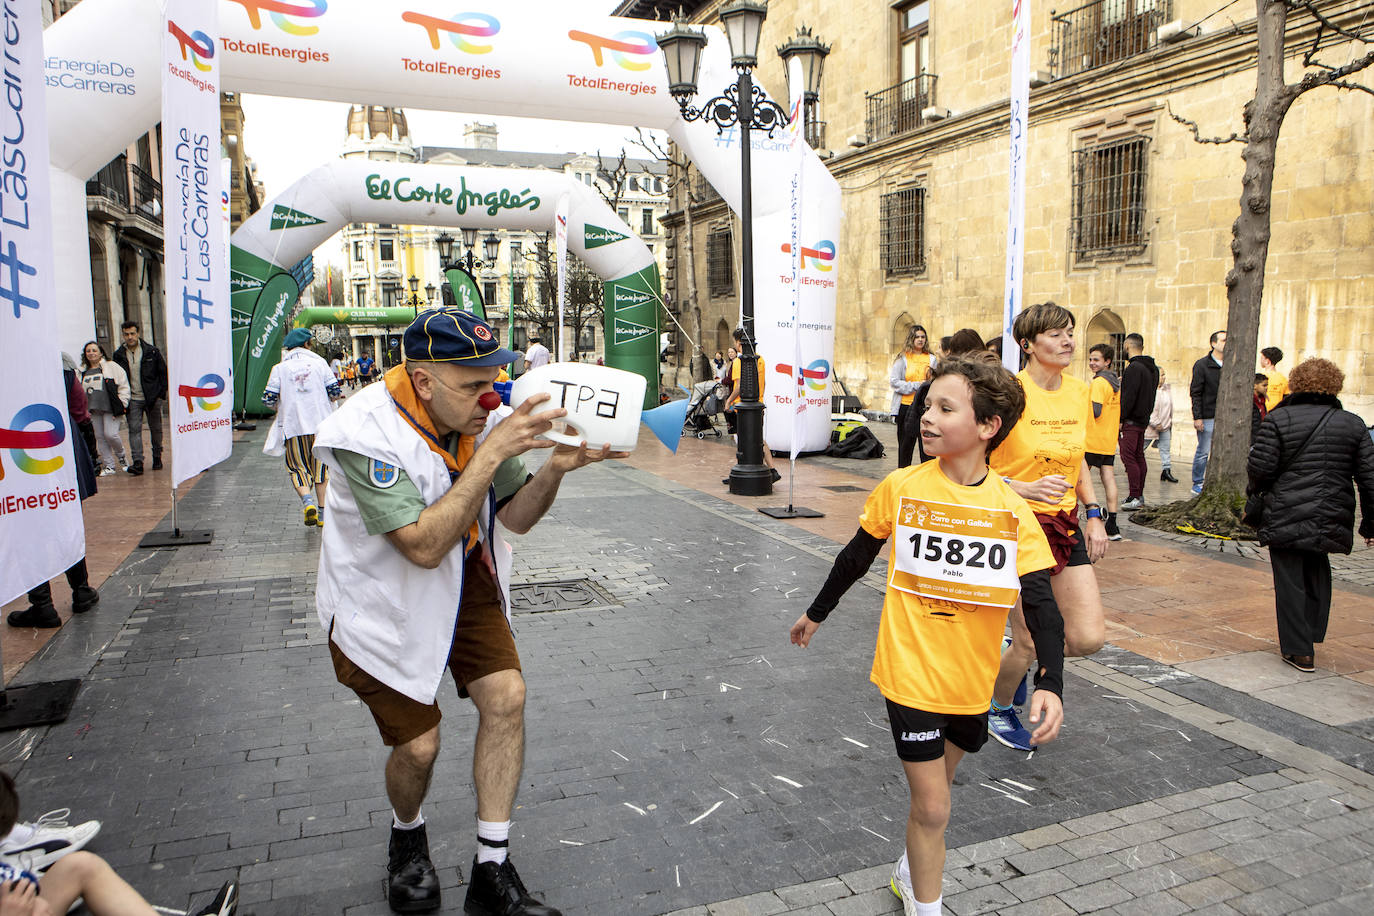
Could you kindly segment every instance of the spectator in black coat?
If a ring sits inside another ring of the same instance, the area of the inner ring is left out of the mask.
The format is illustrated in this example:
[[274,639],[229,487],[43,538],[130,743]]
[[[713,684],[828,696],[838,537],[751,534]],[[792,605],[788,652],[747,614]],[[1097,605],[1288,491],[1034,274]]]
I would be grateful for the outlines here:
[[1374,545],[1374,445],[1361,417],[1344,410],[1337,396],[1345,382],[1342,371],[1327,359],[1308,359],[1294,369],[1289,376],[1290,394],[1262,421],[1248,458],[1249,493],[1265,493],[1266,514],[1258,532],[1261,543],[1269,546],[1274,579],[1278,633],[1283,661],[1303,672],[1315,671],[1314,644],[1324,642],[1332,595],[1329,553],[1351,553],[1357,487],[1363,516],[1358,532],[1367,545]]
[[153,471],[162,469],[163,430],[161,408],[157,401],[166,398],[168,391],[168,369],[164,357],[156,347],[142,340],[138,325],[132,321],[124,321],[121,326],[122,345],[116,350],[113,359],[125,372],[128,377],[131,395],[126,414],[129,437],[129,455],[132,461],[126,472],[135,476],[144,474],[142,434],[143,420],[147,419],[151,443]]
[[1201,492],[1213,434],[1215,414],[1226,340],[1226,331],[1216,331],[1209,338],[1211,351],[1193,364],[1189,390],[1192,408],[1193,424],[1198,437],[1192,470],[1192,492],[1195,496]]
[[1128,361],[1122,373],[1119,447],[1128,482],[1128,499],[1120,506],[1124,510],[1133,510],[1143,507],[1143,492],[1147,468],[1145,458],[1145,435],[1153,410],[1160,377],[1160,372],[1152,357],[1144,355],[1144,339],[1140,334],[1132,333],[1125,337],[1124,348]]

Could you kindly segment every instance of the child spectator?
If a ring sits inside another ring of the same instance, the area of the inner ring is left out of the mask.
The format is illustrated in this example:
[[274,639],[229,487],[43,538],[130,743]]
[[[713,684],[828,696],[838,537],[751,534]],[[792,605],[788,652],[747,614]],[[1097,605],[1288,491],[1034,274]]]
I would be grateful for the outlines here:
[[1022,385],[989,353],[943,359],[934,370],[920,432],[927,452],[938,459],[889,474],[867,499],[858,532],[840,554],[819,594],[790,630],[790,641],[804,649],[848,588],[863,576],[888,539],[892,539],[887,588],[870,678],[884,695],[896,747],[910,788],[905,853],[895,867],[891,885],[909,915],[939,916],[952,778],[963,754],[976,752],[987,739],[989,702],[999,667],[1002,635],[1011,609],[1019,600],[1040,662],[1029,712],[1037,744],[1055,739],[1062,722],[1063,623],[1051,587],[1049,571],[1055,564],[1045,533],[1024,500],[988,467],[988,453],[1006,437],[1025,407]]

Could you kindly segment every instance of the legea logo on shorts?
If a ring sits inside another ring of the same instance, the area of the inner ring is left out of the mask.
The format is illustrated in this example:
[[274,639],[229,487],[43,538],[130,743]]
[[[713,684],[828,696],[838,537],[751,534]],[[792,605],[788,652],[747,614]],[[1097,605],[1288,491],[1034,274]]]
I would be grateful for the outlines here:
[[586,43],[591,50],[596,66],[601,67],[604,63],[604,52],[609,52],[612,60],[623,69],[631,71],[645,71],[650,69],[652,57],[659,49],[651,33],[631,30],[623,31],[609,38],[578,30],[569,30],[568,37],[575,41]]
[[[802,246],[801,253],[802,270],[809,266],[822,272],[830,272],[833,268],[833,264],[836,254],[836,248],[833,242],[828,240],[822,240],[812,247]],[[791,243],[786,242],[781,245],[781,252],[791,254]]]
[[199,71],[206,72],[212,70],[212,65],[207,62],[214,58],[215,52],[214,42],[203,31],[197,30],[189,35],[173,21],[168,19],[168,31],[176,38],[179,43],[183,60],[190,60]]
[[413,11],[405,11],[401,17],[403,21],[419,25],[427,31],[432,49],[440,49],[440,32],[447,32],[451,42],[459,50],[469,54],[484,54],[493,51],[493,45],[470,42],[468,38],[486,38],[496,35],[501,29],[499,20],[485,13],[469,12],[457,14],[451,20]]
[[799,389],[804,385],[812,391],[820,391],[825,389],[830,371],[830,364],[825,360],[815,360],[807,366],[798,370],[794,377],[793,368],[790,364],[775,364],[775,371],[795,380]]
[[310,19],[318,18],[326,12],[328,5],[327,0],[296,0],[296,2],[284,2],[284,0],[232,0],[243,6],[248,15],[251,27],[255,30],[261,29],[261,12],[268,12],[274,24],[283,31],[292,35],[302,36],[316,34],[319,30],[318,25],[303,25],[294,21],[291,17]]
[[[46,459],[34,458],[28,454],[28,450],[48,449],[59,445],[65,440],[66,428],[62,413],[56,408],[46,403],[35,403],[26,406],[16,413],[8,428],[0,426],[0,448],[7,449],[18,470],[31,475],[42,475],[52,473],[63,466],[65,460],[61,455]],[[27,427],[36,423],[48,424],[48,429],[28,430]],[[4,480],[4,463],[0,460],[0,480]]]
[[212,411],[218,409],[221,405],[220,401],[210,401],[206,399],[215,397],[225,392],[225,380],[218,374],[205,374],[195,385],[179,384],[178,389],[178,397],[185,397],[188,412],[194,413],[196,405],[203,411]]

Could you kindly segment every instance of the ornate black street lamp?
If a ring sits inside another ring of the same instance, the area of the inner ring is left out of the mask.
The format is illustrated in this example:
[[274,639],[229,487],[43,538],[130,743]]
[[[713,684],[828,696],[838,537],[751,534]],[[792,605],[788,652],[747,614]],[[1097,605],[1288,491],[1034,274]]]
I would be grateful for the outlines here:
[[730,44],[732,63],[738,73],[737,82],[698,108],[689,104],[696,94],[701,50],[708,41],[702,32],[688,28],[686,21],[678,17],[669,31],[655,37],[665,57],[670,92],[678,102],[684,121],[706,120],[715,124],[719,133],[732,126],[739,126],[741,172],[742,288],[743,337],[741,359],[741,400],[737,407],[737,464],[730,470],[729,492],[739,495],[766,495],[772,492],[771,470],[763,464],[763,415],[755,347],[751,148],[750,132],[756,128],[771,134],[788,121],[786,111],[765,97],[752,80],[761,28],[767,13],[767,3],[750,0],[733,0],[718,12]]
[[[811,30],[802,25],[792,39],[777,48],[777,52],[785,63],[795,57],[801,65],[803,84],[802,88],[804,124],[808,143],[814,147],[824,145],[816,113],[824,61],[831,49],[812,35]],[[795,96],[796,87],[790,86],[790,69],[788,73],[790,95]]]
[[417,318],[418,316],[419,305],[423,302],[418,294],[419,286],[419,278],[412,274],[407,281],[411,294],[408,301],[412,306],[414,312]]

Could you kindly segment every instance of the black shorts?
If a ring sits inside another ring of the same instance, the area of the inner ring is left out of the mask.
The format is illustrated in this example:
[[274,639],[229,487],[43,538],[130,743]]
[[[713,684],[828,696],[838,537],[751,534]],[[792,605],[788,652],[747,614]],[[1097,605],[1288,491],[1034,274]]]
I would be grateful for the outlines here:
[[1088,467],[1110,467],[1114,466],[1115,460],[1115,454],[1099,454],[1090,452],[1086,452],[1084,457]]
[[988,715],[986,711],[976,715],[959,715],[929,712],[899,705],[886,699],[886,705],[898,756],[901,760],[911,762],[925,762],[939,759],[944,755],[946,739],[967,753],[976,753],[988,738]]

